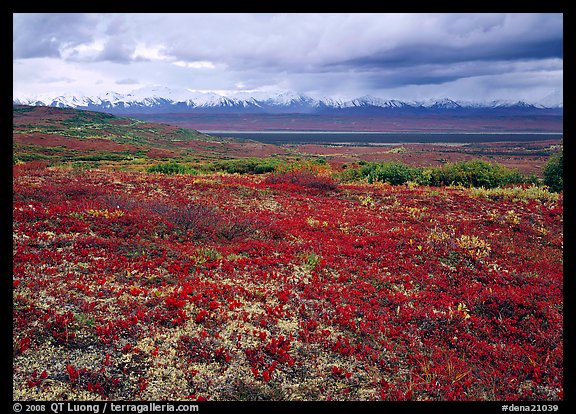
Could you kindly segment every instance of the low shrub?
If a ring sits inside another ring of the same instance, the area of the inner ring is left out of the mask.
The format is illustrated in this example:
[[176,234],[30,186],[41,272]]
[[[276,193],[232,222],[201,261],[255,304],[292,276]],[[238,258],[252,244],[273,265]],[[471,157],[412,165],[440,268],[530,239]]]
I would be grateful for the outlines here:
[[452,164],[446,164],[441,170],[439,174],[435,176],[435,180],[440,180],[440,182],[431,182],[432,185],[450,184],[451,185],[459,185],[467,187],[476,187],[493,188],[511,184],[520,184],[526,182],[526,179],[516,170],[505,167],[498,164],[494,164],[478,159]]
[[532,184],[529,186],[516,185],[508,187],[501,187],[489,189],[483,188],[476,188],[472,189],[470,194],[474,197],[482,197],[493,200],[517,200],[527,202],[530,200],[536,200],[542,202],[556,202],[559,198],[559,194],[551,191],[545,187]]
[[241,174],[262,174],[275,171],[282,161],[274,159],[264,158],[265,159],[251,158],[246,159],[242,159],[224,160],[211,163],[205,168],[209,171],[220,171],[232,174],[236,173]]
[[399,185],[415,179],[419,173],[417,168],[409,166],[400,162],[389,162],[385,163],[370,163],[362,167],[361,168],[361,175],[367,177],[369,183],[376,182],[387,182],[393,185]]
[[337,189],[337,183],[332,177],[318,174],[308,169],[298,169],[273,174],[266,178],[265,182],[269,184],[292,184],[307,188],[323,191],[331,191]]
[[204,238],[210,236],[214,233],[214,228],[220,224],[224,219],[214,208],[203,204],[190,203],[181,205],[175,205],[169,204],[163,201],[154,201],[147,204],[146,208],[158,215],[165,220],[171,222],[180,229],[188,232],[196,239]]
[[494,164],[478,159],[469,161],[447,164],[441,167],[412,167],[400,162],[394,162],[378,163],[374,162],[362,164],[358,169],[346,169],[341,176],[342,180],[347,181],[366,180],[370,183],[377,182],[386,182],[396,186],[412,182],[421,185],[435,186],[450,185],[458,185],[468,187],[475,187],[494,188],[509,185],[533,182],[533,178],[527,179],[516,170],[498,164]]
[[558,154],[552,155],[549,160],[545,167],[543,172],[544,176],[544,183],[549,187],[551,191],[557,192],[561,192],[563,188],[563,151]]
[[198,174],[198,171],[188,165],[184,165],[174,161],[170,161],[165,163],[161,163],[150,167],[145,170],[149,173],[174,174],[190,174],[194,175]]

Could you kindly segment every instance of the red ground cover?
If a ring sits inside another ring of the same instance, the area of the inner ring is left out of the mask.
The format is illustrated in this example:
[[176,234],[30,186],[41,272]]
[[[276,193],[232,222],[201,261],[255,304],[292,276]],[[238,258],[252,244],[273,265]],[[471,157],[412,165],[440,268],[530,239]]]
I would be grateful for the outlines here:
[[68,137],[54,134],[28,133],[13,134],[13,144],[31,145],[50,148],[60,146],[65,148],[83,151],[135,151],[138,149],[135,145],[117,143],[107,139],[99,138],[71,139]]
[[278,399],[293,400],[554,400],[563,399],[563,200],[480,196],[466,189],[353,185],[321,186],[308,181],[269,179],[252,176],[166,176],[141,173],[35,169],[27,165],[14,166],[13,193],[13,399],[212,400]]

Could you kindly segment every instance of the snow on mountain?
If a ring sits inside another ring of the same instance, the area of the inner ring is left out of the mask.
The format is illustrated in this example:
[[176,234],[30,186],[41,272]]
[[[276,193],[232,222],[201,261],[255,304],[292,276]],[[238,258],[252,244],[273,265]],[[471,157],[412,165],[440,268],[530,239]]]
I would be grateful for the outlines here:
[[314,101],[313,99],[296,93],[292,91],[283,91],[274,96],[270,96],[269,98],[263,101],[271,105],[292,105],[297,104],[297,105],[309,103],[313,103]]
[[271,91],[236,92],[225,95],[213,92],[203,92],[186,89],[176,89],[159,86],[141,88],[125,94],[110,91],[98,96],[87,96],[80,94],[67,94],[55,96],[13,97],[13,103],[18,105],[54,106],[117,112],[158,111],[166,112],[175,111],[212,111],[220,110],[241,112],[248,111],[286,113],[294,112],[303,113],[338,110],[371,111],[393,110],[430,111],[485,109],[494,109],[535,110],[545,108],[562,108],[561,93],[556,91],[544,98],[543,102],[549,102],[550,106],[542,104],[535,105],[521,101],[506,101],[472,102],[458,101],[447,98],[410,102],[393,99],[388,99],[367,95],[352,99],[339,99],[328,97],[312,97],[287,90]]
[[551,92],[540,99],[539,98],[537,106],[545,108],[563,108],[563,89],[555,89]]
[[496,106],[494,107],[509,108],[536,108],[536,106],[532,104],[527,103],[524,101],[505,101],[500,103]]
[[154,86],[152,87],[146,87],[135,90],[121,97],[124,101],[130,101],[135,102],[142,101],[146,99],[163,99],[171,101],[185,101],[194,97],[194,93],[186,89],[174,89],[158,86]]
[[26,105],[66,107],[79,107],[86,106],[93,103],[92,99],[86,96],[79,96],[68,94],[64,95],[58,96],[37,96],[25,97],[13,99],[14,104]]
[[447,98],[441,98],[443,99],[434,100],[430,100],[423,103],[422,106],[426,108],[439,109],[455,109],[462,108],[462,105],[455,101],[451,99]]
[[357,107],[369,107],[392,108],[402,108],[411,107],[412,105],[403,101],[395,100],[387,100],[369,95],[366,95],[361,97],[348,101],[342,103],[340,107],[344,108]]

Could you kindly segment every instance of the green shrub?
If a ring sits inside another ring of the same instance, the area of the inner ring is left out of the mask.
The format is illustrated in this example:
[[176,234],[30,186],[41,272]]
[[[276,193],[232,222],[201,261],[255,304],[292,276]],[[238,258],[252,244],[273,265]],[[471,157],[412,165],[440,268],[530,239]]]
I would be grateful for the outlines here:
[[[516,170],[505,167],[498,164],[494,164],[478,159],[462,162],[455,164],[446,164],[440,173],[436,178],[445,184],[449,185],[459,185],[467,187],[476,187],[493,188],[510,184],[520,184],[526,182],[526,179]],[[442,184],[440,183],[433,183],[436,185]]]
[[36,153],[21,153],[16,155],[17,159],[23,162],[35,161],[38,160],[48,160],[52,159],[52,157],[47,155]]
[[542,202],[555,202],[559,199],[559,194],[551,191],[542,186],[534,184],[529,186],[517,185],[506,187],[501,187],[489,189],[483,188],[472,188],[470,194],[475,197],[482,197],[493,200],[499,200],[504,199],[527,202],[530,200],[536,200]]
[[393,185],[399,185],[415,179],[420,174],[417,168],[409,166],[400,162],[389,162],[387,163],[370,163],[361,167],[360,172],[362,176],[367,177],[369,183],[375,182],[387,182]]
[[433,181],[437,181],[435,177],[439,174],[439,169],[435,168],[431,168],[427,167],[428,168],[421,168],[415,178],[416,183],[420,185],[428,186],[432,185]]
[[363,177],[361,173],[360,168],[348,167],[347,168],[338,174],[340,181],[345,182],[359,181],[363,179]]
[[520,174],[517,170],[508,168],[497,164],[493,164],[479,159],[469,161],[449,164],[439,167],[412,167],[400,162],[372,163],[364,163],[358,168],[349,168],[341,173],[341,179],[345,181],[366,180],[370,183],[377,182],[387,182],[393,185],[399,185],[411,182],[420,185],[432,186],[453,185],[459,185],[467,187],[476,187],[493,188],[513,184],[519,184],[533,182],[533,178],[527,179]]
[[561,192],[563,189],[563,151],[558,154],[552,155],[549,160],[545,167],[543,172],[544,176],[544,183],[548,186],[551,191],[557,192]]

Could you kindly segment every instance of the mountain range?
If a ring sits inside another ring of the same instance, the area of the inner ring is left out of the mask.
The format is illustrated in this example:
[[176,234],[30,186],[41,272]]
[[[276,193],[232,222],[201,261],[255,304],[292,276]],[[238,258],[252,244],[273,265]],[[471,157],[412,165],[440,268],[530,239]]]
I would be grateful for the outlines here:
[[406,114],[433,114],[437,113],[458,114],[500,114],[504,115],[525,114],[561,114],[564,106],[556,99],[552,99],[552,104],[497,100],[486,102],[476,102],[456,100],[446,98],[421,101],[407,101],[381,98],[367,95],[352,99],[340,99],[329,97],[318,98],[290,91],[260,92],[249,93],[244,92],[225,95],[213,92],[201,92],[184,89],[175,89],[164,87],[144,87],[128,93],[106,92],[101,95],[91,96],[80,94],[69,94],[57,96],[13,97],[13,105],[22,105],[64,107],[120,114],[155,113],[213,113],[296,114],[376,114],[383,113]]

